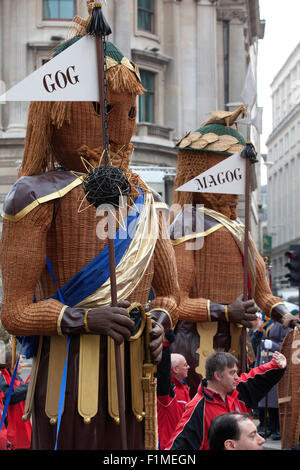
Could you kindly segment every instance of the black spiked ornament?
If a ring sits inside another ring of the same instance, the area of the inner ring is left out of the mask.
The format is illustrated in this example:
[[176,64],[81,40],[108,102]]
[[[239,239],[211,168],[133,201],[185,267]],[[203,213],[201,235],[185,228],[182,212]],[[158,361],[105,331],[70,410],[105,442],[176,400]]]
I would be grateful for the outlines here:
[[109,36],[112,32],[110,26],[104,16],[102,10],[102,4],[100,3],[94,3],[92,12],[92,16],[89,24],[87,28],[87,34],[94,36],[102,37]]
[[86,194],[86,198],[89,204],[99,207],[102,204],[110,204],[119,207],[120,197],[128,196],[130,192],[130,184],[125,176],[123,171],[121,168],[112,166],[102,166],[96,168],[88,174],[83,183],[83,188]]

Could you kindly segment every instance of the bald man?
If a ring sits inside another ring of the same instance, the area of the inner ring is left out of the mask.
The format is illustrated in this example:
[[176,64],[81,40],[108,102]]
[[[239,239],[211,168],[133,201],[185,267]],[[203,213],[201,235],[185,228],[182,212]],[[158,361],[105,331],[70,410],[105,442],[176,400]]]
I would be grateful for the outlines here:
[[158,426],[159,448],[164,450],[170,439],[184,411],[186,403],[190,401],[189,391],[187,386],[183,381],[187,378],[189,366],[184,357],[180,354],[170,353],[170,344],[174,339],[174,334],[170,329],[165,335],[163,346],[162,358],[157,367],[157,412]]
[[180,354],[176,353],[171,353],[171,380],[174,385],[174,390],[177,400],[181,407],[183,412],[187,403],[190,401],[189,388],[186,384],[185,381],[188,375],[188,371],[190,367],[187,362],[184,356]]

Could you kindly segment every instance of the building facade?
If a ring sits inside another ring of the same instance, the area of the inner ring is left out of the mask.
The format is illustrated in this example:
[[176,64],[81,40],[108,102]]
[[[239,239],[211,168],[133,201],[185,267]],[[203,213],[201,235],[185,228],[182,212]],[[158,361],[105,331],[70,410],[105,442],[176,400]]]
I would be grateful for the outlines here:
[[[273,129],[267,141],[268,153],[268,233],[272,238],[272,265],[274,289],[281,290],[288,287],[285,277],[288,271],[285,265],[287,261],[285,254],[291,244],[300,244],[299,192],[300,170],[300,42],[289,56],[275,77],[271,85],[272,93]],[[292,296],[299,295],[290,290]]]
[[[164,177],[159,186],[155,177],[157,189],[170,204],[172,180],[175,174],[177,157],[174,143],[187,132],[195,130],[208,118],[209,112],[218,109],[233,109],[241,104],[241,96],[248,64],[256,71],[257,49],[258,40],[263,37],[264,23],[260,20],[258,0],[109,0],[102,7],[113,32],[109,39],[117,45],[127,57],[135,61],[140,69],[143,82],[148,92],[138,100],[138,119],[137,132],[133,139],[135,149],[131,163],[138,168],[145,166],[173,168],[168,171],[157,170]],[[71,20],[75,14],[87,18],[86,2],[82,0],[19,0],[17,10],[11,0],[1,0],[0,5],[0,76],[2,87],[7,89],[39,67],[47,60],[60,42],[70,33]],[[28,103],[11,103],[0,106],[0,205],[15,179],[17,168],[21,159],[26,128]],[[250,228],[255,239],[259,244],[259,218],[260,182],[259,164],[252,171],[252,186]],[[253,128],[251,136],[259,153],[259,137]],[[244,205],[242,198],[239,207],[239,214],[243,220]],[[239,130],[246,136],[245,126],[241,124]]]

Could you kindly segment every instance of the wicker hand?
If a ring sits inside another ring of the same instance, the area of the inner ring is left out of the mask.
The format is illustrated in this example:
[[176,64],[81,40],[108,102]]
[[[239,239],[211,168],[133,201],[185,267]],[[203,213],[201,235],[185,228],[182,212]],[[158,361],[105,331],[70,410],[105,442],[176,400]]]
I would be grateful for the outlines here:
[[164,330],[162,326],[154,320],[152,318],[152,329],[150,333],[150,346],[151,358],[154,364],[158,364],[160,361],[162,356],[163,342],[164,334]]
[[117,307],[105,306],[93,309],[88,312],[87,325],[90,332],[107,335],[113,338],[117,344],[121,344],[124,340],[128,340],[131,335],[131,330],[134,326],[134,322],[130,318],[127,308],[130,306],[130,302],[125,301],[119,302]]
[[234,302],[228,305],[229,320],[234,323],[240,323],[246,327],[252,327],[251,322],[257,320],[256,313],[258,309],[253,299],[248,300],[243,302],[243,295],[239,295]]

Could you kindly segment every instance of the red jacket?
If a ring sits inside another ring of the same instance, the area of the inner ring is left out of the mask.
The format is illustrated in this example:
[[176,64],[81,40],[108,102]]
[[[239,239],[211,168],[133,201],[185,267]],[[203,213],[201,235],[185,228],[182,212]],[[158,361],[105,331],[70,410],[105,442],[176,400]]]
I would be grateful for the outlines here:
[[[24,415],[25,401],[26,394],[27,390],[24,385],[25,385],[21,378],[17,376],[14,383],[13,390],[24,388],[24,391],[18,395],[23,398],[22,401],[18,401],[18,397],[14,400],[12,395],[10,403],[8,407],[7,416],[8,425],[7,426],[7,438],[11,445],[11,449],[29,449],[31,445],[31,424],[29,420],[25,422],[22,421],[22,416]],[[4,368],[1,372],[7,386],[5,388],[6,394],[11,381],[11,376],[9,372]]]
[[252,408],[256,407],[259,400],[280,380],[286,369],[279,369],[275,362],[272,361],[253,369],[248,373],[243,373],[239,378],[237,387],[232,393],[227,395],[226,403],[215,393],[208,389],[206,380],[202,381],[194,398],[187,404],[186,409],[178,425],[166,448],[169,450],[209,450],[207,436],[211,421],[217,416],[229,412],[235,411],[243,413],[249,413]]
[[157,367],[157,410],[158,426],[159,446],[161,450],[164,450],[170,439],[183,413],[187,401],[190,401],[188,387],[173,377],[171,379],[171,365],[169,343],[165,341],[163,349],[162,358]]
[[190,401],[189,388],[186,384],[178,380],[173,376],[171,376],[171,380],[174,386],[174,390],[177,400],[177,401],[180,405],[182,410],[182,414],[185,410],[186,404]]
[[[7,432],[4,422],[2,428],[0,431],[0,450],[7,450],[7,445],[6,447],[7,441]],[[4,395],[0,390],[0,422],[2,418],[3,408],[3,404],[2,400],[4,396]]]

